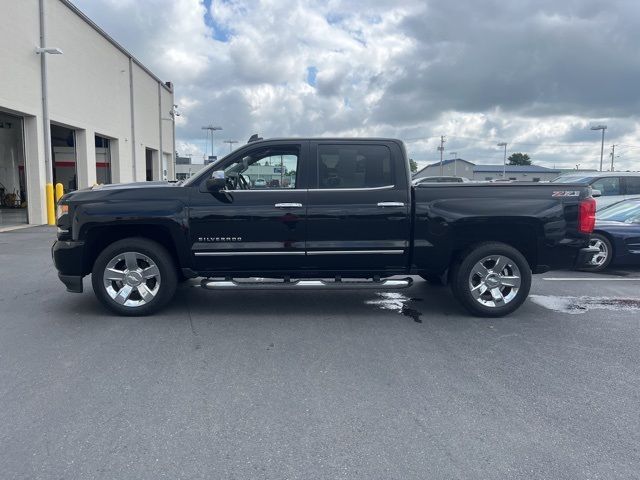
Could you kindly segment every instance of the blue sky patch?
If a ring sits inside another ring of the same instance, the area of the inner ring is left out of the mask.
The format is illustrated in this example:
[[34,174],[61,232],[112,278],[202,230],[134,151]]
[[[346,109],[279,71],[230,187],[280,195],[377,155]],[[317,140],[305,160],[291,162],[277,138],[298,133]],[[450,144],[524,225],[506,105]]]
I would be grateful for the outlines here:
[[317,67],[313,66],[309,66],[308,68],[307,66],[307,83],[312,86],[315,87],[317,82],[316,81],[317,74],[318,70]]
[[211,16],[210,9],[212,0],[204,0],[203,3],[206,9],[204,17],[205,23],[212,31],[212,38],[219,41],[224,42],[228,42],[232,35],[232,31],[223,25],[219,23]]

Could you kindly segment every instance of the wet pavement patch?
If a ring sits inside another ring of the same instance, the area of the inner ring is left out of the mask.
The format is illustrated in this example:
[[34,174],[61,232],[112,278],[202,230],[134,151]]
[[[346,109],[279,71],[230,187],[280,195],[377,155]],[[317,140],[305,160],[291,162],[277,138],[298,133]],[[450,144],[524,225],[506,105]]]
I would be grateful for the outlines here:
[[417,323],[422,323],[421,317],[422,313],[409,305],[413,302],[421,301],[423,299],[417,298],[410,298],[400,293],[394,292],[381,292],[376,294],[379,298],[375,300],[369,300],[364,303],[376,306],[381,309],[392,311],[410,317]]
[[575,314],[581,314],[596,309],[618,311],[640,311],[640,299],[618,298],[594,297],[583,296],[579,297],[536,295],[530,295],[530,300],[541,306],[554,311],[562,313]]

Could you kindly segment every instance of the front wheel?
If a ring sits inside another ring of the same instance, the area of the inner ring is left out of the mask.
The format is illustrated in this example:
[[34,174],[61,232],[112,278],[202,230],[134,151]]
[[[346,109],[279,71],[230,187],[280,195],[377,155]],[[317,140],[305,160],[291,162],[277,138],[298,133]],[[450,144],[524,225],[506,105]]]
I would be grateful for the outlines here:
[[502,243],[493,242],[481,244],[466,254],[453,270],[451,286],[454,295],[466,309],[475,315],[485,317],[498,317],[506,315],[516,310],[527,298],[531,285],[532,274],[529,266],[523,255],[517,249]]
[[138,316],[152,314],[167,304],[175,293],[177,282],[176,270],[171,256],[164,247],[157,243],[143,238],[127,238],[113,243],[103,250],[95,261],[92,273],[92,283],[95,294],[102,303],[117,314],[128,316]]

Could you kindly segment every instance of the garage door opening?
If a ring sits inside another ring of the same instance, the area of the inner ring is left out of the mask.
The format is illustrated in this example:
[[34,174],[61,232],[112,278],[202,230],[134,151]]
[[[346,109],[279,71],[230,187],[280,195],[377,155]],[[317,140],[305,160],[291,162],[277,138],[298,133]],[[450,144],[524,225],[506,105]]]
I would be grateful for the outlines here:
[[75,130],[61,126],[52,124],[51,127],[51,137],[53,165],[53,176],[54,184],[61,183],[65,192],[72,191],[77,189],[76,149]]
[[0,227],[24,224],[28,222],[27,211],[27,195],[25,177],[24,130],[22,118],[0,112]]
[[108,184],[112,182],[111,165],[111,143],[110,139],[97,135],[96,134],[95,139],[96,169],[96,182],[99,184]]
[[158,151],[150,148],[145,148],[145,159],[146,177],[146,181],[152,181],[160,179],[160,173],[158,170]]

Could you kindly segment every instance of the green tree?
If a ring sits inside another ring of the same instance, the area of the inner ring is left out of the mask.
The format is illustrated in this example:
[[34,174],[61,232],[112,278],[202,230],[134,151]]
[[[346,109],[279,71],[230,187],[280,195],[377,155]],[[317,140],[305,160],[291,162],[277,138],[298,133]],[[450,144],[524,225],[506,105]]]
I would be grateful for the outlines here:
[[412,159],[409,160],[410,165],[410,169],[412,173],[416,173],[418,169],[418,166],[416,162]]
[[508,158],[508,165],[517,165],[524,166],[533,164],[528,154],[524,153],[517,152],[512,154]]

